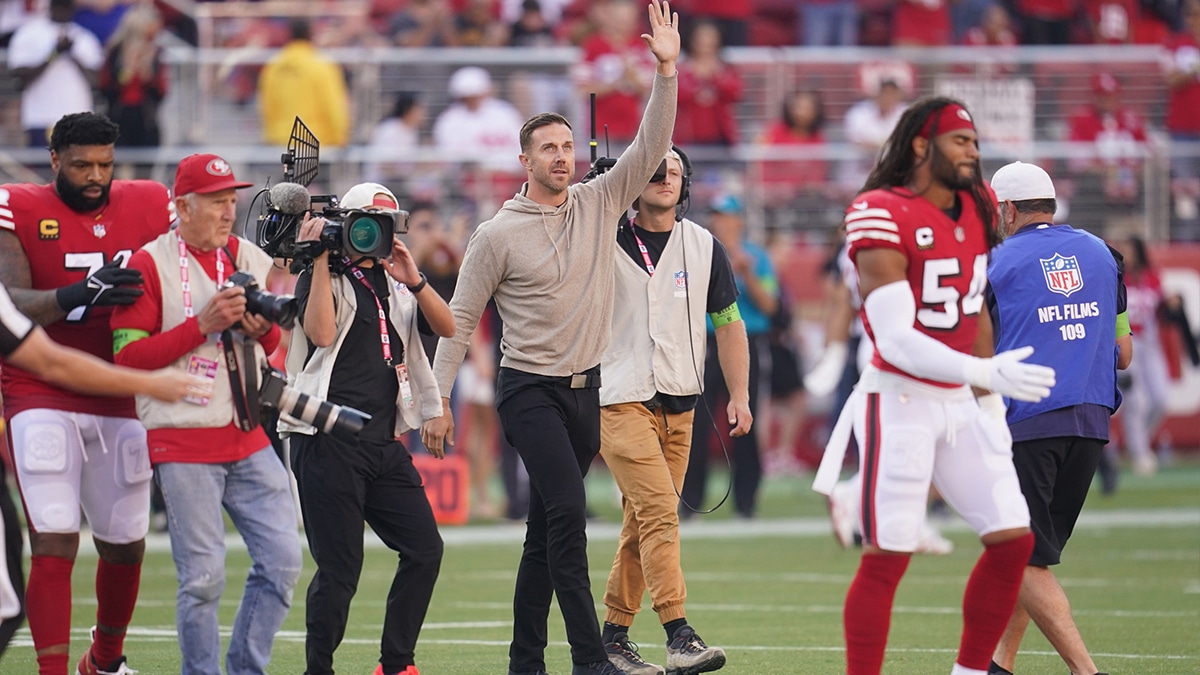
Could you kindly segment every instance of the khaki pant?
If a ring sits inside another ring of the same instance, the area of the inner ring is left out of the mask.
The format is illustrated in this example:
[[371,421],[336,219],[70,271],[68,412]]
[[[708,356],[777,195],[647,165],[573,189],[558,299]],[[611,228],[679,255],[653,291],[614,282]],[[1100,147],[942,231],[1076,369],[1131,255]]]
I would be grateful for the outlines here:
[[661,409],[652,412],[639,402],[605,406],[601,410],[601,453],[623,496],[623,526],[615,559],[608,580],[604,600],[607,609],[605,621],[628,627],[640,609],[644,592],[649,591],[653,608],[662,624],[684,617],[685,585],[681,569],[677,491],[681,486],[687,468],[692,434],[693,411],[677,414],[666,413]]

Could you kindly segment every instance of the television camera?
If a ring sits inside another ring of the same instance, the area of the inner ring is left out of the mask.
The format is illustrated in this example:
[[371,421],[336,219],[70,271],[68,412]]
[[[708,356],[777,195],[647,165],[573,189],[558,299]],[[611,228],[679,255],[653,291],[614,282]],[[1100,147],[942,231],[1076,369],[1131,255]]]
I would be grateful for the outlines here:
[[[265,209],[258,218],[257,245],[273,257],[294,260],[309,260],[329,250],[331,262],[349,258],[385,258],[391,255],[393,235],[406,233],[408,229],[408,211],[374,211],[340,208],[335,195],[310,195],[307,187],[318,175],[319,142],[298,116],[294,123],[286,151],[281,158],[284,169],[283,180],[265,191]],[[318,240],[298,242],[297,237],[303,216],[318,204],[323,205],[319,213],[327,222]]]

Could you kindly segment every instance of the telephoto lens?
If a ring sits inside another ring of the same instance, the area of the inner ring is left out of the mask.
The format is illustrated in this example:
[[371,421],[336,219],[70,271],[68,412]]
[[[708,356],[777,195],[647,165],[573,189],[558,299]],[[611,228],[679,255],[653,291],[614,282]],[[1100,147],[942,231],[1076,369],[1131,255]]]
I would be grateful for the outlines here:
[[349,441],[355,441],[371,415],[350,407],[337,405],[305,394],[287,385],[285,376],[277,369],[267,368],[264,372],[263,382],[259,395],[262,404],[275,408],[282,413],[313,426],[323,433],[337,436]]

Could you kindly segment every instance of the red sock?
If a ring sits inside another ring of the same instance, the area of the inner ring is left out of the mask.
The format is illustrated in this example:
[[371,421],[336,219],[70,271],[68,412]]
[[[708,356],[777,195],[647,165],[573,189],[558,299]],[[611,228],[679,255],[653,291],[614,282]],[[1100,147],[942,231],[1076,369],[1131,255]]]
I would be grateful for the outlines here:
[[139,587],[141,564],[123,565],[108,563],[101,559],[98,563],[96,576],[97,612],[97,625],[120,630],[120,635],[112,635],[98,628],[92,648],[92,653],[98,665],[107,666],[122,656],[125,630],[130,622],[137,599]]
[[882,667],[890,623],[890,618],[895,592],[910,560],[910,556],[889,554],[866,553],[861,556],[860,566],[847,594],[844,615],[844,629],[846,638],[848,667],[846,675],[879,675]]
[[[69,645],[71,616],[71,577],[74,561],[58,557],[44,556],[32,556],[29,577],[26,590],[26,604],[27,618],[36,652],[62,645]],[[65,649],[62,653],[48,654],[38,654],[39,675],[61,675],[68,670],[69,655]]]
[[1024,572],[1034,545],[1034,534],[1030,534],[986,547],[969,578],[963,600],[963,613],[964,625],[957,663],[966,668],[987,671],[993,653],[1010,619],[1017,600]]

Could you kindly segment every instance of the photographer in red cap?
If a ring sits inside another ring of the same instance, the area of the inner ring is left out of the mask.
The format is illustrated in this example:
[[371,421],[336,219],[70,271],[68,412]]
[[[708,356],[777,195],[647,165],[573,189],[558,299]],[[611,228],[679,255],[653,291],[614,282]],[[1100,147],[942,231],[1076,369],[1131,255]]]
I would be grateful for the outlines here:
[[263,287],[273,260],[247,240],[231,234],[236,214],[237,190],[252,184],[238,181],[227,162],[214,154],[196,154],[183,159],[177,167],[174,192],[179,224],[135,253],[128,264],[143,274],[145,292],[136,302],[112,315],[114,347],[118,364],[145,369],[168,367],[188,372],[208,382],[205,392],[171,405],[138,396],[137,413],[146,428],[151,463],[166,502],[172,551],[178,578],[176,621],[184,674],[217,675],[221,674],[218,606],[225,583],[223,506],[247,545],[253,563],[234,623],[225,665],[228,675],[261,675],[269,662],[274,636],[287,614],[301,566],[300,546],[288,475],[258,423],[255,384],[261,364],[280,341],[279,327],[247,310],[246,288],[228,281],[235,272],[247,273]]
[[[3,364],[4,413],[10,433],[12,457],[29,526],[32,554],[27,596],[28,621],[41,675],[65,675],[70,667],[72,572],[80,541],[81,513],[86,514],[98,556],[93,641],[75,668],[83,675],[129,672],[122,655],[125,634],[137,600],[145,536],[148,530],[151,472],[146,458],[145,431],[137,421],[132,397],[110,398],[74,393],[6,360]],[[111,363],[113,356],[109,318],[113,306],[131,304],[141,293],[141,275],[123,266],[132,252],[168,229],[173,218],[168,190],[160,182],[113,180],[114,148],[120,129],[104,115],[89,112],[66,115],[56,122],[50,140],[51,184],[0,185],[0,283],[6,286],[17,309],[42,327],[54,342],[75,348]]]
[[919,100],[904,113],[864,187],[846,210],[845,224],[849,255],[858,273],[866,331],[875,344],[874,355],[837,420],[813,487],[827,495],[837,479],[851,431],[858,442],[862,480],[861,522],[864,551],[845,603],[844,624],[849,675],[878,675],[882,669],[895,592],[918,542],[931,483],[978,534],[985,548],[969,577],[963,603],[963,634],[951,675],[986,675],[993,652],[1013,610],[1033,542],[1029,514],[1011,459],[1011,441],[999,396],[975,398],[990,391],[1016,400],[1037,401],[1047,396],[1056,379],[1052,368],[1022,363],[1033,351],[1028,346],[992,356],[990,318],[983,310],[989,249],[998,243],[996,201],[981,176],[977,135],[971,116],[961,103],[941,96]]

